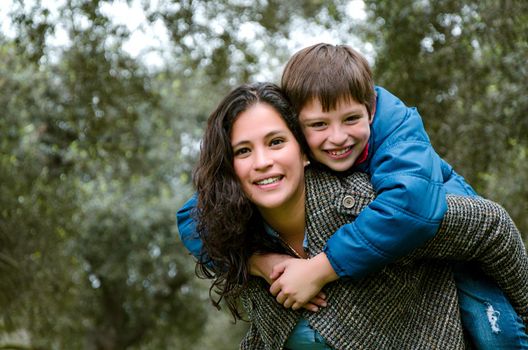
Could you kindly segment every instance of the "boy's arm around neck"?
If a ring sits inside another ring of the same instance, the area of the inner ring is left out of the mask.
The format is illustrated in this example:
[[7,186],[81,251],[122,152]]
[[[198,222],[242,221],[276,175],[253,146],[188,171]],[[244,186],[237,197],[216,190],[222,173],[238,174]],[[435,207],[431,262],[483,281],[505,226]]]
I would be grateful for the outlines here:
[[[391,108],[384,106],[378,106],[374,119],[370,152],[367,169],[377,196],[357,217],[355,221],[340,228],[328,241],[324,250],[332,266],[339,276],[357,279],[379,270],[388,264],[422,246],[430,239],[435,236],[447,207],[441,158],[435,152],[423,127],[421,118],[416,109],[406,107],[400,102],[391,101]],[[391,125],[390,134],[386,130],[378,131],[390,121],[396,125]],[[379,134],[383,134],[382,139],[378,139]]]

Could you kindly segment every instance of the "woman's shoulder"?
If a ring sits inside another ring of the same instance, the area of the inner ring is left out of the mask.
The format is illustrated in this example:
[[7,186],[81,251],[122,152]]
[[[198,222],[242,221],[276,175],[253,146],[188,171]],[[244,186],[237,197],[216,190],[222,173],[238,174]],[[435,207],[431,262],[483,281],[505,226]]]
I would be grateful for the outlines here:
[[352,170],[341,172],[336,172],[321,164],[316,164],[305,167],[305,176],[309,186],[317,186],[338,187],[355,188],[359,191],[373,191],[369,176],[366,173]]
[[322,166],[311,166],[306,168],[305,176],[307,199],[309,201],[323,202],[325,199],[330,202],[336,203],[338,207],[344,206],[350,209],[362,207],[374,199],[376,194],[368,176],[366,173],[354,171],[346,172],[334,172]]

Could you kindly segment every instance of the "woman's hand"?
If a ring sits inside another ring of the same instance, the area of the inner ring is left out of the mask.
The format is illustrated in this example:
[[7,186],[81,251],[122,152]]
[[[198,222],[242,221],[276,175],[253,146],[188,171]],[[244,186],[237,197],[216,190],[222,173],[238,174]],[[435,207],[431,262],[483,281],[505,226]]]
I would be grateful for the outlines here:
[[270,291],[283,306],[295,310],[300,309],[302,306],[311,311],[317,311],[320,306],[326,306],[324,294],[322,298],[320,292],[323,286],[328,283],[337,279],[338,277],[324,253],[321,253],[311,259],[292,259],[286,260],[274,266],[270,278],[275,281],[271,284]]

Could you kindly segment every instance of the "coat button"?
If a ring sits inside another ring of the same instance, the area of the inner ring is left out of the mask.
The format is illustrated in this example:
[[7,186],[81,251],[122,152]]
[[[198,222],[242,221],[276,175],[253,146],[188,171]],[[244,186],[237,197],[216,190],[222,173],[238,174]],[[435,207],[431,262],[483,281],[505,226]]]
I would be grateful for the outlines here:
[[348,209],[352,208],[355,204],[355,200],[351,195],[347,195],[343,198],[342,202],[343,206]]

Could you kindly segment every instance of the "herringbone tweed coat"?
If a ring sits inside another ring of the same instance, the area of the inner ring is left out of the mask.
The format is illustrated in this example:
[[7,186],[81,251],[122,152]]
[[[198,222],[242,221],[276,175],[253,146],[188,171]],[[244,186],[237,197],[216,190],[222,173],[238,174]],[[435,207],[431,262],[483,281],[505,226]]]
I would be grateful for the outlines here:
[[[251,321],[249,330],[241,345],[241,349],[282,349],[289,334],[301,316],[306,318],[334,349],[463,349],[465,345],[460,319],[456,288],[448,260],[467,260],[479,263],[483,269],[499,283],[524,321],[528,322],[528,258],[519,233],[509,216],[499,205],[483,199],[452,196],[448,196],[448,209],[437,236],[424,247],[407,257],[386,267],[380,272],[356,282],[342,279],[325,286],[324,290],[327,295],[328,305],[319,312],[295,311],[283,308],[268,291],[269,286],[261,279],[253,278],[242,294],[242,303]],[[366,174],[356,173],[340,177],[310,168],[306,173],[306,230],[310,257],[318,254],[331,234],[342,225],[353,220],[375,195]]]

